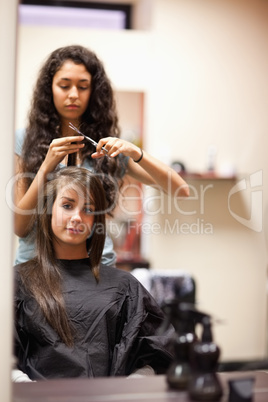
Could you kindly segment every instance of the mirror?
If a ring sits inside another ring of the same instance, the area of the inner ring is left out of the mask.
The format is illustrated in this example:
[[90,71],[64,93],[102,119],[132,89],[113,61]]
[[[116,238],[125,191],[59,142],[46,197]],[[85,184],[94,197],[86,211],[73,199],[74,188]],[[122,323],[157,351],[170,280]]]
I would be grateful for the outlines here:
[[[16,112],[16,128],[24,126],[35,77],[40,65],[46,56],[57,47],[67,43],[79,43],[97,50],[105,65],[119,96],[129,94],[132,99],[141,98],[146,148],[157,157],[168,163],[178,159],[184,162],[188,171],[194,174],[188,178],[191,189],[191,198],[176,204],[167,198],[159,199],[165,212],[153,215],[148,212],[150,223],[160,228],[160,232],[143,234],[143,248],[152,268],[186,269],[196,279],[198,299],[202,307],[224,323],[215,325],[215,338],[221,347],[224,360],[262,359],[267,356],[267,237],[265,233],[267,204],[267,137],[267,70],[267,3],[236,0],[220,1],[216,5],[207,0],[200,5],[195,2],[157,2],[154,19],[150,30],[117,31],[93,30],[82,27],[70,29],[44,26],[20,25],[18,33],[18,58]],[[217,146],[216,165],[218,176],[212,179],[201,174],[206,170],[207,152],[212,143]],[[226,177],[226,166],[234,168],[236,177]],[[255,224],[250,227],[251,218]]]

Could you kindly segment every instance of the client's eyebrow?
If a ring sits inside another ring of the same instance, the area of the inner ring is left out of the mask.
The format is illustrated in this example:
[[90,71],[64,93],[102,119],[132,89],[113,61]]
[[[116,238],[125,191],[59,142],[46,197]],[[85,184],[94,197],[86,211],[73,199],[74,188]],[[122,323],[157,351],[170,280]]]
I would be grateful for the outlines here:
[[75,200],[71,198],[66,196],[62,196],[61,199],[62,200],[66,200],[71,202],[75,202]]
[[[75,202],[76,200],[66,196],[63,196],[59,199],[64,200],[71,202]],[[85,202],[84,205],[89,206],[95,206],[93,201],[90,200],[89,202]]]

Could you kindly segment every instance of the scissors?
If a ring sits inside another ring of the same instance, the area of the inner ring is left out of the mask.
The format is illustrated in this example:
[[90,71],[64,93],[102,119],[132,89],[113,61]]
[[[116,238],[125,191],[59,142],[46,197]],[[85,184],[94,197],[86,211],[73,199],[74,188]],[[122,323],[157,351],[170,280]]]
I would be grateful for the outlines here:
[[[96,147],[98,143],[96,141],[89,137],[84,134],[80,131],[70,122],[69,123],[69,127],[75,131],[79,134],[83,136],[86,139],[92,144]],[[106,153],[108,153],[108,150],[104,147],[100,148]]]

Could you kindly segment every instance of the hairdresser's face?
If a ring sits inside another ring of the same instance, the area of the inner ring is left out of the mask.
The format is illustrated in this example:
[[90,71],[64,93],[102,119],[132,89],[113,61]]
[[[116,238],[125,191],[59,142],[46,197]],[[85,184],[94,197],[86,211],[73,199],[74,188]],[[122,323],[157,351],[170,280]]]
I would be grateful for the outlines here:
[[58,191],[58,194],[52,208],[52,218],[51,222],[54,239],[53,243],[56,253],[57,258],[70,259],[68,258],[74,259],[87,257],[86,240],[91,232],[94,221],[94,212],[95,208],[90,199],[85,197],[79,189],[72,189],[64,187]]
[[83,64],[76,64],[69,60],[68,59],[56,73],[53,78],[52,85],[53,101],[63,123],[71,121],[75,122],[79,122],[88,105],[91,91],[91,74],[88,72]]

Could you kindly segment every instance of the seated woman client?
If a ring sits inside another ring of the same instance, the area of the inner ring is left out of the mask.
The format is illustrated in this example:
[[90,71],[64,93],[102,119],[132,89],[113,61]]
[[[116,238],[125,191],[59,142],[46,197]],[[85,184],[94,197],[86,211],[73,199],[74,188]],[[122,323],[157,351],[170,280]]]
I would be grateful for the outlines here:
[[98,177],[84,168],[66,167],[58,171],[46,185],[39,199],[36,216],[37,230],[36,234],[37,252],[36,257],[15,267],[15,352],[18,368],[25,373],[33,380],[78,377],[127,376],[147,366],[156,373],[164,373],[173,359],[171,344],[172,328],[159,337],[156,333],[164,318],[162,311],[147,291],[130,273],[100,264],[105,238],[105,223],[106,199],[102,185]]

